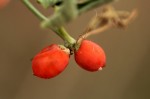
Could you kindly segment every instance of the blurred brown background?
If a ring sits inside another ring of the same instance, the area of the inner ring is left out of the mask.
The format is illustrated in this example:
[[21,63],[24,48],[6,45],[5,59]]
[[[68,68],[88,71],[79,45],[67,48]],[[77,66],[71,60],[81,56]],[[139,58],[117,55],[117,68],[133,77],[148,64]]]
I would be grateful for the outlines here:
[[[50,44],[55,43],[62,44],[62,40],[58,36],[52,32],[48,30],[44,30],[39,27],[39,20],[22,4],[21,0],[12,0],[8,6],[0,11],[0,99],[150,99],[150,32],[150,23],[149,21],[150,15],[149,11],[150,7],[150,1],[146,0],[121,0],[113,5],[118,9],[129,10],[137,8],[139,12],[138,18],[133,22],[129,26],[126,30],[112,29],[101,34],[94,36],[90,37],[89,39],[101,45],[104,49],[106,53],[107,57],[107,66],[101,71],[93,73],[84,70],[78,67],[73,58],[73,56],[71,57],[70,62],[66,70],[61,74],[53,79],[45,80],[32,76],[31,63],[30,59],[38,52],[44,47]],[[77,19],[73,22],[67,25],[67,29],[73,37],[77,38],[79,34],[83,31],[91,17],[95,16],[95,11],[93,10],[84,14]],[[48,14],[48,11],[43,13]],[[40,6],[37,7],[42,10]],[[99,11],[100,7],[96,9]]]

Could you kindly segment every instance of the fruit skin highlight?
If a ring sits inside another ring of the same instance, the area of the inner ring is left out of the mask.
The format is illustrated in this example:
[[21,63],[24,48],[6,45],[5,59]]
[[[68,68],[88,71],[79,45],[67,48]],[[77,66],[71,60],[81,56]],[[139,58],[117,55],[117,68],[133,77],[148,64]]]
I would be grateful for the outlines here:
[[55,44],[53,44],[49,46],[40,51],[33,59],[32,62],[32,66],[33,74],[38,77],[48,79],[48,78],[52,78],[56,76],[62,72],[67,66],[67,65],[69,62],[69,58],[70,54],[69,49],[65,48],[66,47],[59,46]]
[[75,50],[75,60],[78,65],[84,69],[88,71],[94,72],[95,71],[101,70],[105,65],[106,61],[106,56],[104,51],[100,46],[93,42],[88,40],[83,40],[80,45],[79,48],[80,49]]

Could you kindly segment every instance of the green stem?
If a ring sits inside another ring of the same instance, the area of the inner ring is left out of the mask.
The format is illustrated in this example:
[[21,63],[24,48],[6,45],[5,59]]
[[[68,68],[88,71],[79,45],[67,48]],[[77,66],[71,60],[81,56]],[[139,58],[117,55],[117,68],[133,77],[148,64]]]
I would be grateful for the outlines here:
[[[47,27],[49,28],[53,31],[59,36],[66,42],[66,46],[69,47],[73,45],[74,43],[75,45],[76,40],[68,34],[66,30],[64,30],[66,29],[62,27],[60,28],[55,27],[51,28],[53,27]],[[36,16],[42,21],[46,21],[49,19],[46,17],[41,13],[39,13],[41,12],[37,10],[32,4],[32,2],[31,4],[29,0],[23,0],[24,4],[27,6],[30,11],[32,11],[32,13]]]
[[[87,0],[85,3],[78,5],[79,12],[76,9],[76,5],[75,7],[76,2],[75,0],[69,1],[71,0],[65,1],[64,2],[65,4],[64,5],[60,11],[60,13],[58,10],[57,16],[55,12],[55,16],[52,18],[51,16],[50,19],[46,17],[41,13],[40,12],[40,11],[35,8],[29,0],[23,0],[24,3],[33,14],[38,17],[41,21],[45,21],[47,23],[51,23],[47,20],[49,20],[53,19],[54,21],[54,25],[48,25],[48,29],[49,28],[53,31],[59,36],[66,42],[66,46],[70,46],[69,47],[74,45],[76,41],[74,38],[70,36],[62,26],[60,27],[56,25],[56,23],[60,24],[61,22],[61,21],[65,23],[69,20],[71,20],[75,18],[73,17],[77,17],[76,13],[82,13],[90,9],[91,9],[96,6],[101,5],[108,3],[112,1],[115,1],[113,0]],[[60,15],[58,15],[59,12]],[[56,15],[56,19],[55,17]],[[57,12],[57,9],[56,10]],[[61,15],[63,16],[60,16]]]
[[27,7],[30,11],[33,11],[31,12],[41,20],[47,20],[47,17],[46,17],[35,8],[32,4],[32,2],[31,4],[29,0],[23,0],[23,2]]
[[68,47],[72,47],[76,42],[76,40],[68,34],[64,27],[59,28],[56,32],[66,43],[65,46]]

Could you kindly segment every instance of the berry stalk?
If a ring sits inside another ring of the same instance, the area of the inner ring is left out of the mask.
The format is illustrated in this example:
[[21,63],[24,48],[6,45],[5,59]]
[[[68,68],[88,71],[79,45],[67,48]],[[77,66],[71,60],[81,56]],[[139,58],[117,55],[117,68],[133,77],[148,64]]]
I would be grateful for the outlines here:
[[29,0],[23,0],[23,2],[26,6],[38,19],[42,21],[43,20],[47,20],[47,17],[46,17],[39,11],[35,8]]
[[[71,47],[76,41],[74,38],[69,35],[65,29],[66,28],[60,27],[61,28],[49,26],[47,27],[49,28],[53,31],[61,38],[65,41],[65,46],[67,47]],[[23,0],[23,2],[28,8],[39,20],[43,21],[47,21],[49,19],[43,15],[40,11],[35,8],[29,0]]]
[[59,34],[59,35],[65,42],[65,46],[69,48],[72,48],[73,46],[76,42],[76,41],[73,37],[69,35],[65,29],[65,28],[62,27],[58,29],[59,30],[55,32],[58,34]]

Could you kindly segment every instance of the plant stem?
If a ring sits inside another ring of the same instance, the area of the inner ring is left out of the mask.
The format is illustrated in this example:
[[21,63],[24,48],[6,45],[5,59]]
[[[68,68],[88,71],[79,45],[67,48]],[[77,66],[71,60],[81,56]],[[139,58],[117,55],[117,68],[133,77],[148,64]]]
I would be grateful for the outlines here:
[[57,31],[56,31],[59,36],[66,42],[65,46],[68,47],[72,47],[76,42],[76,40],[68,34],[64,27],[59,28]]
[[[76,41],[73,37],[70,36],[65,29],[66,28],[60,27],[62,28],[52,27],[54,28],[50,27],[47,27],[49,28],[53,31],[59,36],[66,42],[66,46],[69,47],[73,45]],[[42,21],[46,21],[49,19],[46,17],[41,13],[39,13],[41,12],[37,10],[32,4],[32,2],[31,4],[29,0],[23,0],[23,3],[27,6],[30,11],[32,11],[32,13]]]
[[33,11],[31,12],[41,20],[47,20],[47,17],[46,17],[35,8],[32,4],[32,2],[31,4],[29,0],[23,0],[23,2],[27,7],[30,11]]

